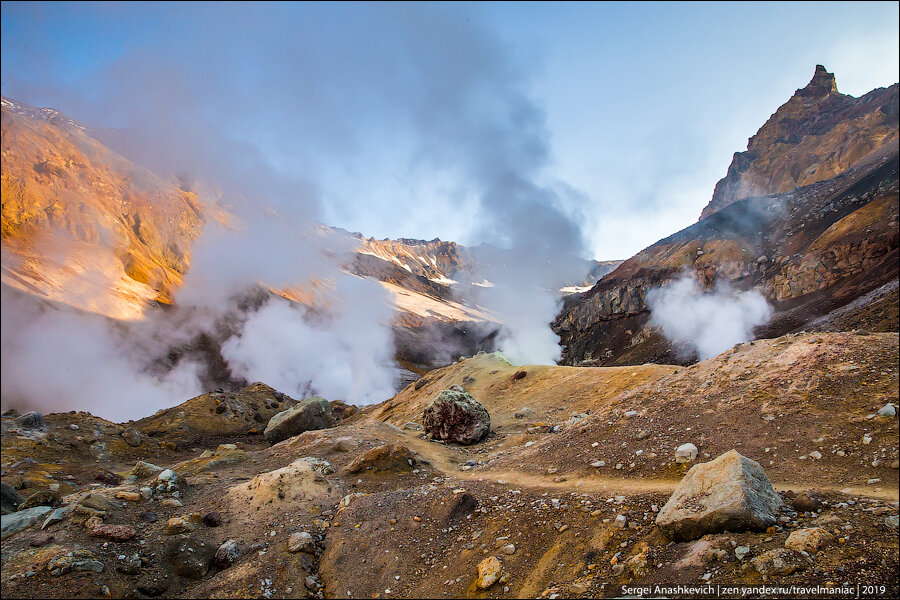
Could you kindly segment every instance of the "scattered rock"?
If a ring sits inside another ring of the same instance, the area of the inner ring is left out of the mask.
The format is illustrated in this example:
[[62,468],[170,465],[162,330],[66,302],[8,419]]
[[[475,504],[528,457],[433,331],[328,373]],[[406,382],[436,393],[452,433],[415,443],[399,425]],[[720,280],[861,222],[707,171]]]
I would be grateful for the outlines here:
[[698,448],[692,443],[684,443],[675,450],[675,462],[680,464],[692,462],[695,460],[698,454]]
[[782,502],[759,464],[732,450],[711,461],[691,468],[657,516],[656,523],[668,535],[679,540],[694,540],[706,534],[726,531],[763,530],[775,524]]
[[193,512],[192,514],[169,518],[164,526],[162,531],[164,535],[173,535],[195,531],[203,521],[199,514]]
[[490,556],[480,562],[477,568],[478,572],[475,582],[477,588],[484,590],[488,589],[496,583],[500,579],[502,572],[502,562],[500,558],[495,556]]
[[206,513],[203,517],[203,521],[206,526],[211,527],[216,527],[220,526],[223,522],[220,513],[214,511]]
[[807,491],[796,496],[790,501],[795,511],[802,513],[807,512],[818,511],[822,505],[821,500],[813,492]]
[[233,539],[229,539],[218,548],[215,554],[214,560],[217,567],[223,569],[230,567],[241,557],[241,549],[239,543]]
[[303,400],[293,407],[285,411],[279,412],[270,419],[264,433],[265,439],[274,444],[307,431],[326,429],[332,427],[336,424],[329,402],[320,396],[314,396]]
[[172,540],[168,545],[165,552],[166,559],[172,566],[175,573],[181,576],[193,579],[199,579],[205,576],[211,566],[217,551],[201,540],[190,538]]
[[171,469],[165,469],[158,474],[156,478],[157,484],[157,489],[161,489],[161,491],[170,492],[175,491],[185,484],[184,479],[178,473]]
[[139,518],[143,521],[153,523],[158,521],[158,517],[157,513],[151,511],[148,511],[140,513]]
[[504,546],[503,546],[502,550],[504,554],[508,555],[512,555],[515,554],[516,550],[516,546],[513,544],[508,544]]
[[806,528],[794,531],[790,534],[785,542],[785,547],[789,549],[805,552],[813,553],[825,546],[835,541],[835,537],[825,529],[820,527]]
[[804,568],[810,564],[809,560],[803,557],[800,553],[790,549],[782,549],[778,549],[770,550],[755,558],[750,563],[751,567],[762,575],[788,575]]
[[92,528],[90,535],[93,537],[99,537],[118,542],[123,542],[129,540],[137,534],[134,529],[127,525],[100,524]]
[[900,516],[896,515],[891,515],[884,518],[884,524],[888,529],[897,530],[900,525]]
[[885,417],[892,417],[896,416],[897,412],[896,413],[896,408],[893,403],[889,403],[885,405],[885,406],[878,410],[877,415]]
[[425,430],[433,438],[466,445],[478,442],[488,435],[490,431],[490,417],[487,410],[469,394],[459,389],[452,388],[441,391],[437,398],[426,407],[423,416],[423,423]]
[[311,534],[307,532],[294,532],[289,536],[287,547],[288,552],[294,553],[301,552],[311,554],[315,554],[316,549],[314,540]]
[[128,474],[133,475],[139,479],[144,479],[153,477],[162,472],[164,469],[153,464],[143,461],[138,461]]
[[366,471],[373,473],[384,472],[399,472],[411,470],[416,463],[415,455],[405,446],[398,444],[387,444],[373,448],[359,456],[348,466],[348,473],[353,474]]
[[520,380],[526,377],[527,375],[527,371],[523,370],[519,370],[514,373],[513,377],[513,380]]

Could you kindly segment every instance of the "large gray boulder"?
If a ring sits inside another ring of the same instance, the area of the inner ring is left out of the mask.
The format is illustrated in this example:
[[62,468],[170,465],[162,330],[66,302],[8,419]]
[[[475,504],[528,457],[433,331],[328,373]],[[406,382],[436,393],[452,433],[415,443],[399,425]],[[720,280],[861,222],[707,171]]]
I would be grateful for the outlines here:
[[38,506],[16,512],[0,516],[0,539],[5,539],[34,524],[42,517],[53,510],[50,506]]
[[666,534],[675,539],[687,541],[697,539],[706,534],[728,531],[762,530],[775,524],[783,502],[774,490],[768,478],[759,464],[731,449],[711,462],[696,465],[690,469],[668,501],[659,512],[656,523]]
[[329,402],[320,396],[314,396],[303,400],[290,409],[275,414],[269,421],[264,433],[265,439],[274,444],[307,431],[325,429],[335,426],[336,422],[333,416]]
[[441,391],[437,398],[426,407],[423,416],[423,425],[426,432],[434,438],[460,444],[471,444],[482,440],[490,431],[491,424],[489,414],[485,407],[458,386]]

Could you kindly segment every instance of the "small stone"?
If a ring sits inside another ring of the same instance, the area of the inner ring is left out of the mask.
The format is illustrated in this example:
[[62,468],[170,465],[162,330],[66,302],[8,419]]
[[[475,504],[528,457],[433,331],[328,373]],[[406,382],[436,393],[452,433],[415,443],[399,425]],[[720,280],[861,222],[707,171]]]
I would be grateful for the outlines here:
[[301,552],[311,554],[315,554],[316,549],[314,540],[311,534],[307,532],[293,532],[289,538],[287,546],[287,550],[292,553]]
[[203,517],[203,521],[206,526],[211,527],[219,527],[222,523],[222,519],[221,514],[215,511],[207,512]]
[[693,443],[684,443],[675,450],[675,462],[681,464],[693,462],[696,458],[698,454],[698,449]]
[[784,543],[785,547],[796,551],[814,553],[821,548],[835,541],[835,537],[824,528],[817,527],[800,529],[792,532]]
[[889,403],[885,405],[885,406],[878,410],[877,415],[885,417],[892,417],[896,416],[897,412],[896,413],[896,408],[893,403]]
[[479,563],[477,568],[478,574],[475,583],[477,588],[484,590],[488,589],[496,583],[500,579],[502,568],[502,563],[499,557],[494,556],[490,556]]
[[229,539],[220,546],[217,550],[214,558],[216,566],[222,569],[230,567],[238,560],[241,555],[241,549],[239,543],[233,539]]
[[620,529],[624,529],[627,524],[627,516],[620,514],[616,516],[616,517],[613,523],[613,526]]
[[136,533],[134,529],[127,525],[100,524],[92,528],[90,535],[93,537],[99,537],[108,539],[112,541],[119,542],[127,541],[134,537]]
[[503,546],[502,550],[504,554],[508,555],[512,555],[515,554],[516,550],[516,546],[513,544],[508,544],[504,546]]
[[738,560],[743,560],[750,552],[750,546],[737,546],[734,550],[735,555]]

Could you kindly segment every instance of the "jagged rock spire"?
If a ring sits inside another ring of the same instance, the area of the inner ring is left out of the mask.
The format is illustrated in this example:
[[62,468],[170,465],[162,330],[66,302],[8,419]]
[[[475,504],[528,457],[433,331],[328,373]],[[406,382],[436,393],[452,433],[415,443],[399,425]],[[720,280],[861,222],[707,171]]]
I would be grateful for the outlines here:
[[829,73],[823,65],[816,65],[815,72],[812,79],[806,87],[798,90],[798,94],[802,96],[824,96],[830,93],[838,93],[838,91],[833,73]]

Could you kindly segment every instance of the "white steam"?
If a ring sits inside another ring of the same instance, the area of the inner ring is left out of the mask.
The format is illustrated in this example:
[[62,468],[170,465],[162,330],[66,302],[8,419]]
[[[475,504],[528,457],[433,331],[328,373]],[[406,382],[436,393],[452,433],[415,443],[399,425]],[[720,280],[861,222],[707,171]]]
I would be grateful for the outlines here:
[[647,293],[647,303],[651,311],[651,324],[660,327],[665,336],[671,341],[696,351],[701,361],[713,357],[736,344],[754,339],[753,329],[770,321],[773,310],[763,295],[755,291],[741,292],[733,289],[726,283],[718,284],[712,292],[705,291],[693,275],[685,275]]
[[386,325],[393,311],[386,301],[384,289],[375,281],[344,274],[338,284],[340,294],[329,307],[329,315],[320,322],[310,319],[305,310],[278,298],[271,300],[247,320],[241,332],[227,340],[222,346],[222,354],[235,374],[251,381],[262,381],[297,398],[316,393],[330,399],[342,399],[353,404],[369,404],[382,401],[393,395],[392,352],[392,333]]
[[120,421],[142,417],[172,405],[174,399],[186,399],[201,393],[197,373],[197,365],[187,362],[180,365],[158,378],[134,367],[140,360],[135,348],[118,339],[106,320],[95,315],[72,313],[51,309],[44,311],[31,306],[22,306],[23,299],[17,298],[4,286],[2,292],[2,394],[4,409],[8,404],[44,412],[59,412],[71,410],[87,410],[111,420]]

